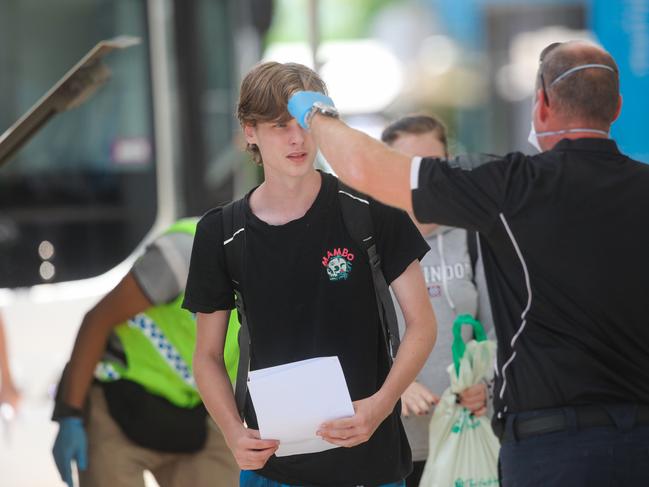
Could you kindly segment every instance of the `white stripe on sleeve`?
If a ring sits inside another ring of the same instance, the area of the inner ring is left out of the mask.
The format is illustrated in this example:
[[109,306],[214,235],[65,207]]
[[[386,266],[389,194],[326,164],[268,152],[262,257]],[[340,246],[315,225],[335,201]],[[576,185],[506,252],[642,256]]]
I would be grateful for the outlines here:
[[422,158],[418,156],[414,156],[411,161],[410,172],[410,186],[411,190],[418,189],[419,173],[420,166],[421,164]]

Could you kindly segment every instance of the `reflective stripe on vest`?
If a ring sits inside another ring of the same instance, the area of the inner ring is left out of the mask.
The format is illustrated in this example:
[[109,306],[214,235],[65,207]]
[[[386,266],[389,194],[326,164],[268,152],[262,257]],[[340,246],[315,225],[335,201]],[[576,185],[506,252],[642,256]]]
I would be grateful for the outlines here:
[[117,380],[121,378],[120,374],[114,367],[110,362],[98,362],[94,372],[94,376],[99,380],[104,382],[108,382]]
[[151,318],[142,313],[127,321],[128,325],[133,328],[139,329],[149,340],[162,358],[177,375],[189,386],[196,389],[196,384],[189,367],[184,361],[177,350]]
[[[104,382],[119,380],[128,380],[138,383],[151,393],[162,397],[179,407],[192,407],[201,402],[195,381],[192,375],[192,352],[194,347],[196,330],[195,318],[187,311],[180,308],[184,296],[182,292],[177,298],[170,302],[156,305],[116,326],[113,331],[115,337],[119,340],[124,357],[117,360],[109,352],[95,368],[95,378]],[[175,222],[164,234],[183,233],[191,236],[195,234],[197,219],[185,219]]]

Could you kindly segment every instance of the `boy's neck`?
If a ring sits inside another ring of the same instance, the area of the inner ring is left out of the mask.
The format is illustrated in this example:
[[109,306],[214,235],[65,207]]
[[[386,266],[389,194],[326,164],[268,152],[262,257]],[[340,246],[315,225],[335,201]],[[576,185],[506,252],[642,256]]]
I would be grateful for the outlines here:
[[299,178],[280,177],[267,175],[264,181],[250,196],[250,206],[253,214],[263,221],[271,225],[282,225],[303,217],[313,204],[319,192],[322,182],[321,174],[314,170]]

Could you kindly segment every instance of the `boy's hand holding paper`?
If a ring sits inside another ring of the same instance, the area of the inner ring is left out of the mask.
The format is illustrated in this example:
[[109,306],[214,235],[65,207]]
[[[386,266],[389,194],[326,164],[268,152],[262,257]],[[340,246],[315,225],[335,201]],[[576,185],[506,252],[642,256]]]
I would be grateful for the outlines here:
[[283,456],[324,451],[338,446],[324,440],[316,434],[323,423],[332,420],[354,416],[354,410],[338,357],[320,357],[249,372],[249,389],[255,408],[261,438],[279,440],[280,444],[276,456]]
[[355,413],[353,417],[346,418],[329,421],[322,425],[317,433],[326,441],[342,447],[352,447],[368,441],[374,432],[391,411],[391,407],[386,407],[382,405],[375,395],[355,402],[354,401],[353,406]]

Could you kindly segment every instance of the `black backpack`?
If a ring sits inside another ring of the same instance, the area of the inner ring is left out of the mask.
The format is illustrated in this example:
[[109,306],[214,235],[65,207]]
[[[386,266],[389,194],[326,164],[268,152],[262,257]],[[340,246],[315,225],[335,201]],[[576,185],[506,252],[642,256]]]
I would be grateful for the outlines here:
[[[381,260],[376,247],[368,198],[338,181],[338,194],[345,227],[355,243],[365,252],[371,268],[378,312],[383,336],[390,361],[396,356],[400,342],[396,313],[387,283],[381,269]],[[235,399],[239,413],[242,418],[247,397],[247,377],[249,369],[249,359],[250,337],[242,279],[245,274],[245,248],[246,244],[245,225],[245,201],[243,198],[225,205],[222,212],[224,236],[224,249],[227,271],[232,282],[235,293],[235,303],[241,327],[238,338],[240,353],[235,388]]]

